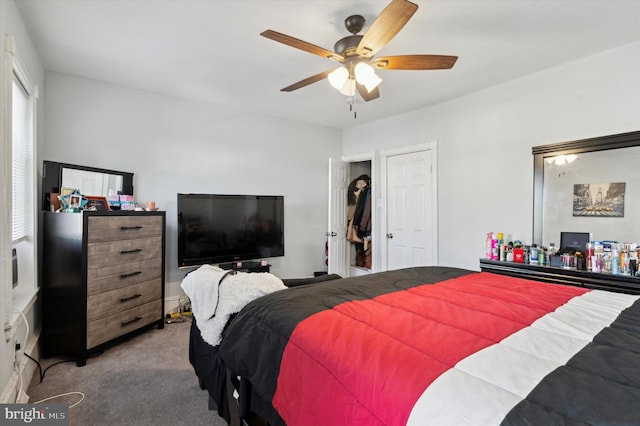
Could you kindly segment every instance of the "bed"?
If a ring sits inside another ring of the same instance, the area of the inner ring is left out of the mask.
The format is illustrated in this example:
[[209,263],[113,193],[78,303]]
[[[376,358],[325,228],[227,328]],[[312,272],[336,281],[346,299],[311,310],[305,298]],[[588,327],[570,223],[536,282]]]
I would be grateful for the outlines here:
[[482,272],[446,267],[417,267],[293,287],[266,295],[251,302],[230,320],[218,347],[199,340],[197,322],[193,323],[190,356],[197,374],[223,416],[233,422],[227,401],[234,392],[244,418],[252,412],[272,425],[537,425],[585,424],[594,425],[640,425],[640,296],[545,283]]

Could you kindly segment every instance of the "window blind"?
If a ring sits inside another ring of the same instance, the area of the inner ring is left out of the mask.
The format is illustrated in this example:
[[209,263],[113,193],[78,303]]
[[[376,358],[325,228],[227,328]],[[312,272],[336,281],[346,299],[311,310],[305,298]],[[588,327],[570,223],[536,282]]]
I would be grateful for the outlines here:
[[15,242],[27,236],[28,228],[28,215],[30,178],[29,173],[31,169],[33,145],[33,120],[32,103],[29,95],[17,76],[14,73],[13,78],[12,103],[12,241]]

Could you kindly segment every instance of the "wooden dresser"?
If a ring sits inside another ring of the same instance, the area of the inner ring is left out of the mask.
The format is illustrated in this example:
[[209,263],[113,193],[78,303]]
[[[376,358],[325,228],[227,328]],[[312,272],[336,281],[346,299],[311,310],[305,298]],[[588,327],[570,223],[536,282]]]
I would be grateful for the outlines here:
[[165,212],[108,211],[104,212],[63,213],[42,212],[41,271],[41,282],[43,315],[42,348],[44,357],[57,356],[69,356],[76,360],[78,366],[84,365],[90,354],[142,328],[156,325],[163,329],[164,303],[164,292]]

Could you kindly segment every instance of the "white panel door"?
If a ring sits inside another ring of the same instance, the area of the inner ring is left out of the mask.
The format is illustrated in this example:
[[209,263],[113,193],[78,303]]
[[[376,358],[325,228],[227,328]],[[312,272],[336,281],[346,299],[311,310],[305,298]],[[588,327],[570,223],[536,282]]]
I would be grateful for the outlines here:
[[436,259],[434,251],[434,202],[432,192],[432,150],[394,155],[387,157],[386,167],[387,203],[387,236],[387,268],[391,270],[405,267],[434,265]]
[[347,212],[346,205],[347,201],[348,173],[347,169],[348,163],[334,158],[329,158],[329,197],[328,228],[327,232],[328,244],[328,272],[338,274],[344,277],[348,277],[347,268],[346,238],[347,226]]

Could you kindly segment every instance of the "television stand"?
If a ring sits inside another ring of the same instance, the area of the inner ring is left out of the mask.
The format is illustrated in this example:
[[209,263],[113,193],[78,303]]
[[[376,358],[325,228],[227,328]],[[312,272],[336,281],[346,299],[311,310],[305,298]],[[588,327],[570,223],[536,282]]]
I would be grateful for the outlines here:
[[228,270],[235,270],[243,272],[270,272],[270,264],[262,265],[262,263],[257,261],[239,261],[235,262],[222,263],[218,265],[221,269]]

